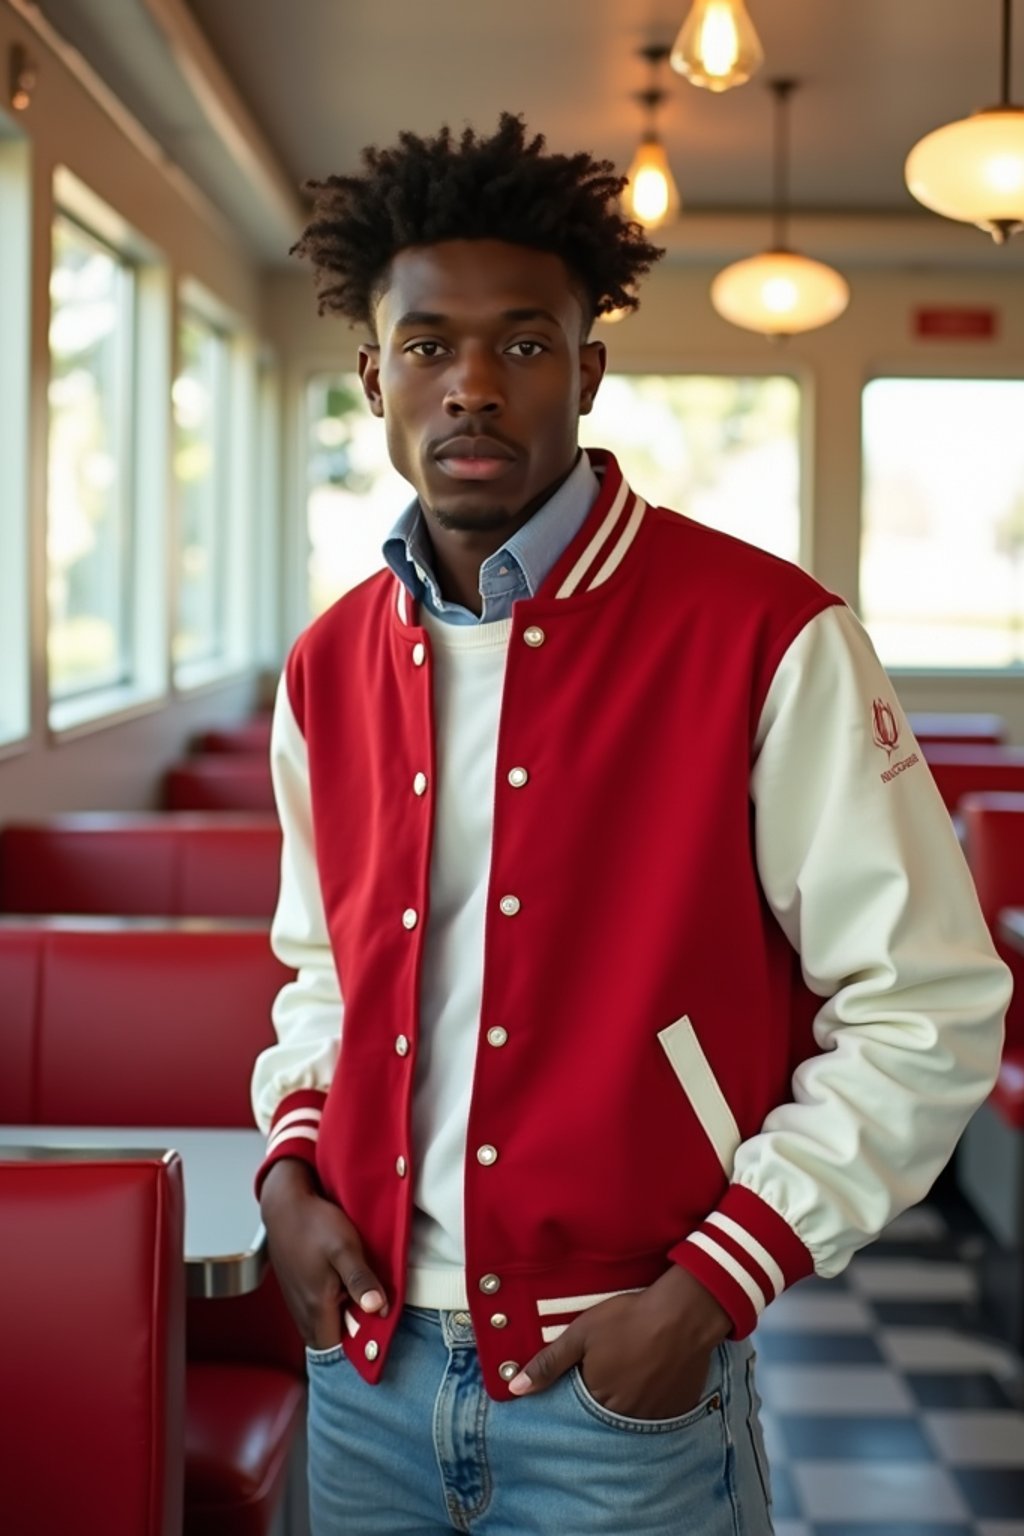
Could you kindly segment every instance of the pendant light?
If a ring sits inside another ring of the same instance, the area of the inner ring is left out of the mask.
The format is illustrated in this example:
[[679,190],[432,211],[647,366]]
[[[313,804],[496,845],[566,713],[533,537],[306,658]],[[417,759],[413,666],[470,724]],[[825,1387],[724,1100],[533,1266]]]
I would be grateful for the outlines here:
[[720,92],[745,83],[760,67],[763,61],[763,49],[743,0],[695,0],[692,10],[684,21],[671,51],[671,67],[697,86]]
[[657,228],[675,216],[680,209],[680,197],[668,160],[667,153],[656,128],[656,113],[668,94],[656,85],[658,67],[668,58],[669,50],[666,45],[650,45],[638,51],[651,67],[651,87],[635,95],[648,114],[648,127],[641,140],[628,171],[628,184],[623,195],[627,213],[646,228]]
[[761,254],[732,264],[718,273],[711,286],[711,301],[717,312],[732,324],[772,336],[784,336],[817,328],[837,319],[849,303],[849,287],[842,275],[827,265],[791,251],[786,244],[788,148],[787,143],[787,102],[797,82],[785,79],[769,82],[776,99],[775,182],[773,205],[773,245]]
[[1011,0],[1002,0],[1001,99],[998,104],[933,131],[915,145],[906,159],[905,178],[910,193],[926,207],[950,219],[971,223],[989,232],[999,245],[1024,227],[1024,107],[1010,102],[1011,29]]

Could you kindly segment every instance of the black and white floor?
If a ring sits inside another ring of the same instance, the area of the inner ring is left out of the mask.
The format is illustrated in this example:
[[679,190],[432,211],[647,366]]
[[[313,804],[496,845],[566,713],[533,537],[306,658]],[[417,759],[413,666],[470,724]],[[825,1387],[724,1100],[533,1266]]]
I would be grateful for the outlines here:
[[971,1260],[981,1242],[961,1216],[926,1204],[907,1212],[833,1281],[805,1280],[769,1307],[754,1337],[773,1485],[776,1536],[1024,1536],[1024,1360],[989,1331],[978,1307],[976,1269]]

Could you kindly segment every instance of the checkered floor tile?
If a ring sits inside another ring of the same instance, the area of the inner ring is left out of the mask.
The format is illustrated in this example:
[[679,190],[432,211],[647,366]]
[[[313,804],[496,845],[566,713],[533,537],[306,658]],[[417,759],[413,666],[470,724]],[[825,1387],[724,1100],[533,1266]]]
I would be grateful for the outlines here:
[[938,1207],[925,1205],[905,1214],[837,1279],[804,1281],[771,1305],[755,1334],[764,1429],[771,1462],[776,1536],[1024,1536],[1024,1361],[988,1328],[978,1301],[976,1268],[978,1237],[958,1210],[950,1222]]

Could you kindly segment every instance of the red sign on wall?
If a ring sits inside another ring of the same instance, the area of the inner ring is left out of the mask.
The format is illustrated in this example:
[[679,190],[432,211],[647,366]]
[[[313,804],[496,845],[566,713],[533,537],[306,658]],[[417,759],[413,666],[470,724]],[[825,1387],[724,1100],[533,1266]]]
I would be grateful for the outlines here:
[[997,332],[997,311],[989,307],[944,306],[940,307],[918,308],[913,313],[913,335],[927,339],[956,340],[994,339]]

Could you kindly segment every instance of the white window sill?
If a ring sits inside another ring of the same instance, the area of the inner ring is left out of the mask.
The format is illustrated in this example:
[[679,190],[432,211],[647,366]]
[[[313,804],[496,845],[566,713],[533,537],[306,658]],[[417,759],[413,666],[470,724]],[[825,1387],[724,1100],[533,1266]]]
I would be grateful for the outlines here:
[[105,729],[145,715],[165,707],[168,698],[163,690],[142,689],[136,685],[124,685],[96,691],[75,698],[51,702],[48,723],[51,736],[60,742],[69,741],[98,730]]
[[173,684],[175,692],[193,694],[202,690],[212,690],[230,683],[241,681],[255,672],[253,663],[234,658],[219,657],[181,664],[174,669]]

